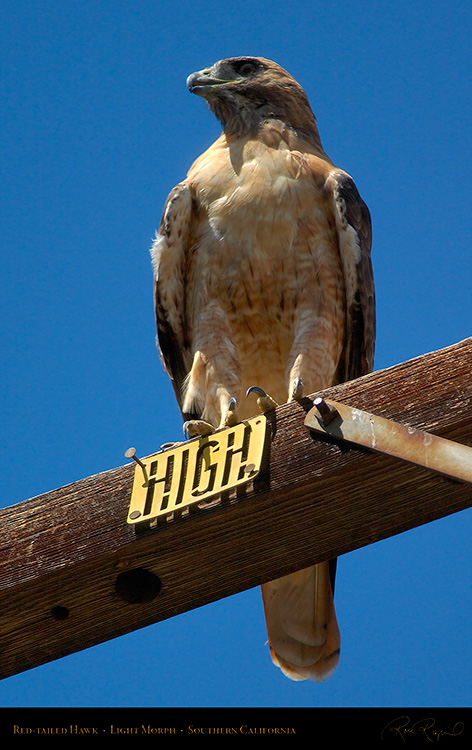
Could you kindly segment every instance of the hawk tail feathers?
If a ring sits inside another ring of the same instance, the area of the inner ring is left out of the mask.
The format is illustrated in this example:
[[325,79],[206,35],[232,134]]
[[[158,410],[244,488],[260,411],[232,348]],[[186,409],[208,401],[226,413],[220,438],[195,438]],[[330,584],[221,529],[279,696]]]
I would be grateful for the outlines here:
[[340,645],[340,635],[336,617],[329,571],[329,563],[325,562],[262,585],[261,589],[271,656],[273,663],[280,668],[285,675],[293,680],[311,680],[317,682],[325,681],[333,674],[339,661]]

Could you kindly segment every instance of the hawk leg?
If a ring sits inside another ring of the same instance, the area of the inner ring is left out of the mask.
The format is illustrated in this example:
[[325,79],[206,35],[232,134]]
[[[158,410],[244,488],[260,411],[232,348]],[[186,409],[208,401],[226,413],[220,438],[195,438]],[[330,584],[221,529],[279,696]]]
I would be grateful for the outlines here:
[[[198,436],[202,437],[212,433],[215,431],[215,426],[204,420],[189,420],[184,423],[183,428],[184,433],[190,438]],[[222,414],[218,429],[234,426],[238,422],[237,413],[237,400],[234,398],[230,398],[227,405],[222,410]]]

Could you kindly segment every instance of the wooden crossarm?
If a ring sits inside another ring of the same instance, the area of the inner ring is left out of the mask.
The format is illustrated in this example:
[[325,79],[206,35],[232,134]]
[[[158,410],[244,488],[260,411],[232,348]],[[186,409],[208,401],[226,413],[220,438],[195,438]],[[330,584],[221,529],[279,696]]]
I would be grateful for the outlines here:
[[[301,403],[282,405],[270,417],[272,433],[268,474],[259,486],[242,494],[235,503],[225,502],[142,532],[126,522],[135,467],[134,462],[79,481],[0,511],[0,675],[1,679],[241,591],[290,572],[340,555],[471,506],[472,487],[396,459],[315,436],[303,423],[312,402],[308,397]],[[323,396],[465,444],[472,444],[472,338],[323,392]]]

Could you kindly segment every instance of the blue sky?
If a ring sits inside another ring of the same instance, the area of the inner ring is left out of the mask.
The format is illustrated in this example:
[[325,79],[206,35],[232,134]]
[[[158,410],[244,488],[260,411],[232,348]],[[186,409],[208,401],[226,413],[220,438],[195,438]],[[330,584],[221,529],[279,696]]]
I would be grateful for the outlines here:
[[[454,343],[471,335],[471,60],[472,7],[469,2],[401,1],[318,2],[240,1],[228,5],[115,0],[49,1],[5,0],[0,31],[4,69],[1,84],[2,257],[0,430],[3,448],[1,502],[4,507],[124,463],[124,451],[133,444],[143,456],[181,435],[181,418],[156,353],[149,249],[167,193],[185,174],[193,159],[219,135],[219,126],[200,99],[187,93],[186,76],[224,57],[249,53],[274,59],[290,71],[308,91],[327,154],[353,176],[373,215],[373,253],[378,305],[376,370]],[[336,598],[344,648],[337,674],[323,685],[287,681],[269,662],[259,589],[254,589],[0,682],[0,706],[239,706],[243,707],[468,706],[471,701],[470,512],[463,512],[349,554],[339,559]],[[29,471],[18,470],[27,453]]]

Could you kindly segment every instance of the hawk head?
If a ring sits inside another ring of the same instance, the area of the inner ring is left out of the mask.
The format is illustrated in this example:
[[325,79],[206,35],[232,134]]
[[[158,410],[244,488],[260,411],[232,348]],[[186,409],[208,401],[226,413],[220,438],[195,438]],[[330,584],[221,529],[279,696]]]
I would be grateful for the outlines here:
[[187,80],[187,88],[193,93],[205,98],[211,110],[220,121],[228,134],[242,135],[258,128],[261,123],[269,119],[279,119],[290,127],[306,135],[318,137],[316,122],[305,91],[291,75],[279,65],[267,59],[258,57],[235,57],[221,60],[210,67],[191,74]]

